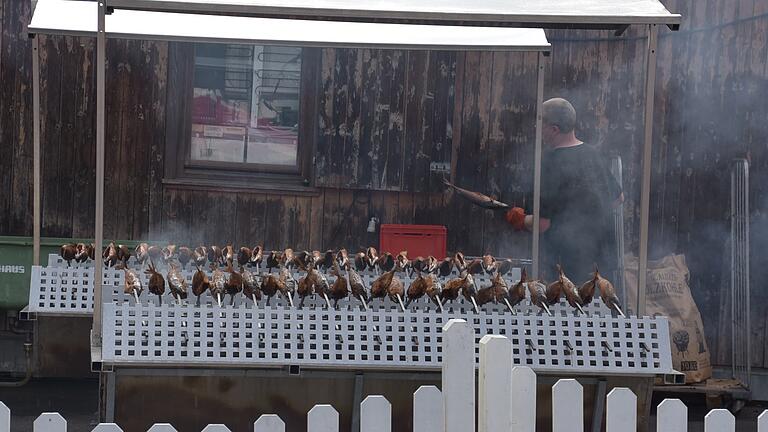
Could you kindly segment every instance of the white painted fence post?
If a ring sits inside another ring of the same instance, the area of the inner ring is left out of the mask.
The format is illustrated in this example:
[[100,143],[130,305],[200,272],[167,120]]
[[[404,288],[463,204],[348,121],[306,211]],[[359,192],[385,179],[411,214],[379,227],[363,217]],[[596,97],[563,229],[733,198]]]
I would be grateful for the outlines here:
[[434,386],[422,386],[414,393],[413,402],[413,431],[426,432],[444,432],[445,429],[444,424],[443,401],[442,394],[438,388]]
[[308,423],[308,432],[339,432],[339,413],[330,405],[325,404],[323,405],[315,405],[308,413],[307,419]]
[[254,424],[254,432],[285,432],[285,424],[279,416],[272,414],[262,415],[258,418]]
[[473,329],[464,319],[452,319],[443,327],[442,388],[444,404],[445,432],[475,432],[475,341]]
[[727,409],[713,409],[705,417],[705,432],[735,432],[735,417]]
[[494,335],[484,335],[480,341],[480,354],[478,402],[478,432],[508,432],[511,428],[511,397],[513,389],[511,376],[512,354],[512,342],[504,336]]
[[657,412],[657,432],[687,432],[687,407],[683,402],[678,399],[665,399],[658,405]]
[[116,424],[114,423],[100,423],[91,431],[94,432],[123,432],[121,428]]
[[231,432],[229,428],[226,425],[222,424],[209,424],[200,432]]
[[147,432],[177,432],[176,430],[171,424],[167,423],[154,423]]
[[768,432],[768,410],[764,410],[758,418],[758,432]]
[[0,432],[10,432],[10,409],[0,400]]
[[552,411],[553,432],[583,432],[583,389],[580,383],[574,379],[561,379],[552,388]]
[[66,420],[58,413],[42,413],[33,423],[33,432],[66,432],[67,428]]
[[512,423],[511,428],[511,432],[536,432],[536,405],[537,379],[533,370],[526,366],[517,366],[512,369],[511,374],[512,385],[511,404]]
[[637,397],[629,388],[615,388],[607,395],[606,416],[606,432],[630,432],[637,431]]
[[391,432],[391,405],[385,397],[381,396],[367,396],[361,404],[360,415],[360,432]]

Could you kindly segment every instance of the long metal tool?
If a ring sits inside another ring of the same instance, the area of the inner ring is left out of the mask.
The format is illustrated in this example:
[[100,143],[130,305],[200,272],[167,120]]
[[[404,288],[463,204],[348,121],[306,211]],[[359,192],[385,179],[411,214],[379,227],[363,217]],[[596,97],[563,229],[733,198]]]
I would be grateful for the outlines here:
[[544,67],[543,54],[539,52],[537,63],[537,77],[536,122],[535,148],[534,163],[533,222],[532,249],[532,279],[537,279],[539,275],[539,270],[540,262],[539,258],[540,238],[540,203],[541,181],[542,138],[542,110],[543,98],[544,76]]
[[646,293],[648,250],[650,196],[651,165],[652,159],[653,131],[653,113],[655,89],[655,81],[657,57],[657,44],[658,26],[652,23],[648,28],[648,44],[646,60],[646,78],[644,124],[644,138],[642,168],[641,195],[640,224],[638,283],[637,314],[643,317],[646,307]]
[[40,117],[40,81],[39,36],[36,34],[32,41],[33,53],[32,51],[33,96],[33,175],[34,181],[33,200],[33,265],[40,265],[40,246],[41,204],[41,181],[40,177],[41,163],[41,155],[40,136],[41,132]]
[[99,0],[98,5],[98,19],[96,47],[96,91],[97,95],[96,108],[96,180],[94,244],[95,249],[94,258],[94,279],[93,283],[94,297],[94,309],[92,333],[92,346],[101,347],[102,319],[103,261],[102,256],[103,232],[104,169],[105,145],[105,48],[106,41],[105,32],[105,25],[106,5],[104,0]]
[[731,334],[731,353],[732,377],[738,380],[748,388],[750,387],[751,370],[750,275],[749,261],[750,257],[749,236],[749,165],[746,159],[737,159],[734,164],[731,173],[731,203],[730,270]]
[[[613,211],[614,221],[614,231],[616,238],[616,249],[617,265],[616,272],[613,276],[614,285],[618,292],[621,300],[621,304],[628,305],[628,295],[625,288],[624,279],[625,262],[624,261],[625,246],[624,235],[624,209],[623,203],[616,206]],[[620,155],[611,159],[611,172],[623,191],[623,167]]]

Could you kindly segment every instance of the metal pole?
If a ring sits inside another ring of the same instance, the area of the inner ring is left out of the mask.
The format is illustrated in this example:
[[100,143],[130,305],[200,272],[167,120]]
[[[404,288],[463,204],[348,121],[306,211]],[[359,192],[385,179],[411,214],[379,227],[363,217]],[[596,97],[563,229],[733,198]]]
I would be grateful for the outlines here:
[[95,250],[94,281],[93,285],[94,293],[94,306],[92,336],[92,346],[101,347],[102,325],[102,299],[103,265],[102,254],[103,232],[103,200],[104,178],[104,151],[105,111],[105,22],[106,5],[104,0],[99,0],[98,5],[98,16],[96,49],[96,76],[97,80],[96,87],[97,99],[96,112],[96,180],[95,215]]
[[544,71],[543,53],[539,53],[537,64],[537,85],[536,118],[535,153],[534,164],[534,182],[533,205],[533,224],[532,247],[532,278],[536,280],[539,276],[539,263],[540,211],[541,168],[542,148],[542,107],[543,101]]
[[33,265],[40,265],[40,258],[41,192],[41,157],[40,136],[41,132],[40,121],[40,76],[39,53],[39,36],[35,35],[32,40],[32,50],[33,106],[33,216]]
[[653,130],[653,115],[656,67],[656,56],[658,28],[656,24],[650,24],[648,28],[648,46],[646,60],[646,79],[644,125],[644,140],[642,166],[640,223],[640,248],[639,253],[637,315],[641,316],[645,315],[646,303],[646,287],[648,256],[649,214],[652,148]]

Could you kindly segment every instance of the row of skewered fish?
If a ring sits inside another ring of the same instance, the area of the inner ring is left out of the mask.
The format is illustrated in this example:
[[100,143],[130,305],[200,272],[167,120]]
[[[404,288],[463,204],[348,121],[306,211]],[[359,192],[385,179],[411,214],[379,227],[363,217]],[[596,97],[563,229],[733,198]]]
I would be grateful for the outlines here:
[[[605,305],[623,316],[613,285],[595,269],[593,277],[578,287],[565,275],[562,268],[558,266],[558,279],[548,285],[538,280],[529,280],[524,269],[520,281],[510,288],[497,267],[490,286],[478,289],[472,273],[465,267],[459,276],[449,280],[443,285],[438,278],[439,270],[421,264],[418,260],[409,261],[405,252],[399,253],[392,269],[384,272],[367,288],[356,267],[351,264],[344,250],[339,251],[333,256],[329,274],[336,278],[332,285],[322,272],[318,271],[316,261],[297,260],[291,250],[279,253],[269,253],[277,261],[273,267],[278,269],[274,274],[270,266],[268,272],[252,271],[242,264],[237,272],[229,261],[223,270],[215,262],[211,264],[211,278],[199,266],[193,276],[191,287],[199,305],[201,295],[208,291],[220,306],[225,296],[230,295],[230,304],[234,304],[234,297],[240,293],[254,302],[266,297],[268,306],[272,297],[277,295],[285,298],[294,307],[294,298],[298,295],[300,308],[308,296],[318,296],[324,299],[328,307],[336,308],[339,301],[350,296],[358,300],[364,308],[368,309],[368,302],[389,297],[404,310],[415,300],[426,297],[442,310],[445,303],[457,300],[461,294],[477,310],[487,303],[504,304],[513,314],[515,306],[525,299],[527,290],[532,303],[551,315],[550,306],[558,304],[563,295],[570,306],[584,314],[583,307],[591,302],[598,291]],[[149,268],[144,272],[149,275],[148,290],[161,301],[167,284],[173,297],[179,302],[188,297],[188,285],[181,272],[180,263],[170,260],[165,279],[150,260]],[[140,279],[134,271],[121,263],[120,267],[125,271],[125,293],[135,295],[136,301],[143,290]],[[413,268],[416,275],[407,290],[397,273],[405,271],[406,266]],[[288,267],[292,261],[304,274],[298,281],[294,279]]]

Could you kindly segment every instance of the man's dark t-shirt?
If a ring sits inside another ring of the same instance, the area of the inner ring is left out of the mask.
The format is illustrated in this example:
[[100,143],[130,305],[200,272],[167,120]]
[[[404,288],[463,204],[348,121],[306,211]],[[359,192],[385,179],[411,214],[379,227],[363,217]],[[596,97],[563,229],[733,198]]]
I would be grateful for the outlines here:
[[576,284],[583,282],[591,271],[594,263],[598,264],[602,273],[608,275],[616,268],[616,246],[612,206],[621,193],[620,187],[610,172],[608,161],[598,150],[585,144],[572,147],[559,148],[545,154],[542,164],[541,207],[541,217],[551,219],[551,228],[541,234],[542,274],[553,277],[555,264],[560,263]]

